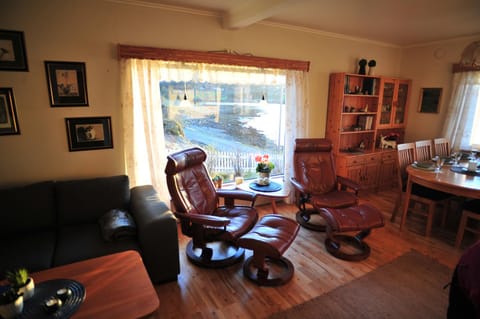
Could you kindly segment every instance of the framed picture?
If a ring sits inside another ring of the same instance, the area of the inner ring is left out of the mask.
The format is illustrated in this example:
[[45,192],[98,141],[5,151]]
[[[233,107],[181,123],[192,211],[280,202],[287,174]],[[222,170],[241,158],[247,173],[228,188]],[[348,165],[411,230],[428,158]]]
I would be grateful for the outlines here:
[[24,36],[23,32],[19,31],[0,30],[0,70],[7,71],[28,71],[27,59],[26,55],[25,46]]
[[63,62],[45,61],[45,65],[51,106],[56,107],[84,106],[88,106],[88,99],[86,81],[86,74],[85,63],[81,62]]
[[419,108],[419,112],[424,113],[438,113],[439,111],[439,107],[441,100],[442,92],[442,88],[422,88],[421,90]]
[[80,118],[66,118],[67,137],[68,141],[69,151],[79,151],[99,149],[113,148],[113,144],[111,124],[111,117],[82,117]]
[[20,134],[14,98],[12,88],[0,88],[0,135],[9,135]]

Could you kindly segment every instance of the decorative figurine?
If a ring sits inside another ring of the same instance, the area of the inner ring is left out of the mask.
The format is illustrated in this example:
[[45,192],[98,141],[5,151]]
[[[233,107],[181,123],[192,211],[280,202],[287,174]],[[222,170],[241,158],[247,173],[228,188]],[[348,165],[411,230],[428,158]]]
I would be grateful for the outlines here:
[[363,75],[367,74],[366,73],[366,69],[367,61],[366,59],[362,59],[358,62],[359,66],[359,69],[358,74]]

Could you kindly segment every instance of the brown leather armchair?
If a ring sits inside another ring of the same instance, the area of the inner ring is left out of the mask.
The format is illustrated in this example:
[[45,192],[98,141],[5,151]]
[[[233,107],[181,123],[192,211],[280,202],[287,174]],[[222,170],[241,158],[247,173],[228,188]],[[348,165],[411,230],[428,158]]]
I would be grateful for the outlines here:
[[360,187],[357,183],[349,179],[336,175],[335,166],[332,151],[332,145],[330,139],[320,138],[299,138],[295,140],[294,161],[294,175],[290,180],[295,189],[297,197],[296,201],[299,209],[296,215],[296,219],[299,224],[306,228],[317,231],[325,231],[325,223],[320,221],[316,222],[311,220],[312,215],[319,215],[317,208],[341,208],[355,205],[359,202],[357,195]]
[[[204,164],[207,156],[203,150],[195,147],[171,154],[167,158],[167,164],[165,170],[169,192],[174,206],[173,210],[176,217],[179,218],[183,234],[192,238],[186,248],[187,257],[196,265],[213,268],[229,266],[243,259],[244,253],[244,248],[238,247],[236,242],[238,238],[249,231],[258,220],[258,214],[253,206],[256,197],[253,193],[235,190],[216,190]],[[250,202],[251,206],[234,206],[236,199]],[[225,205],[220,207],[219,202],[220,197],[224,198]]]

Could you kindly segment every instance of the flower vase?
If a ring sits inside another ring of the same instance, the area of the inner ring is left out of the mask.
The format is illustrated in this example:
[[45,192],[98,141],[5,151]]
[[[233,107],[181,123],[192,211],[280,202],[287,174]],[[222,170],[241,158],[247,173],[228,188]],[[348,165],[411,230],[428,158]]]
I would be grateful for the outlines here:
[[26,284],[23,286],[19,287],[18,291],[19,293],[23,293],[23,297],[25,301],[32,297],[34,294],[35,287],[34,280],[32,277],[28,277]]
[[257,184],[265,186],[270,184],[270,172],[259,172],[258,175],[259,176],[257,180]]
[[0,316],[5,319],[11,319],[15,318],[22,313],[24,304],[24,300],[23,296],[19,296],[16,300],[8,304],[0,305]]

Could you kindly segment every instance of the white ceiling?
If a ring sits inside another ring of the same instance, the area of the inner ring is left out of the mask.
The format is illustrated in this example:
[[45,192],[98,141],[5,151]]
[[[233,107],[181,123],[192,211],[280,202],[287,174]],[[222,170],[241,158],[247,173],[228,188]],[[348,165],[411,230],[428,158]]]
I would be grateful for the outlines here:
[[147,4],[164,5],[206,11],[221,17],[222,27],[230,29],[236,29],[246,27],[257,22],[264,21],[311,29],[316,31],[369,40],[400,46],[410,46],[467,36],[480,35],[480,0],[145,0],[141,1],[133,0],[126,0],[126,2]]

